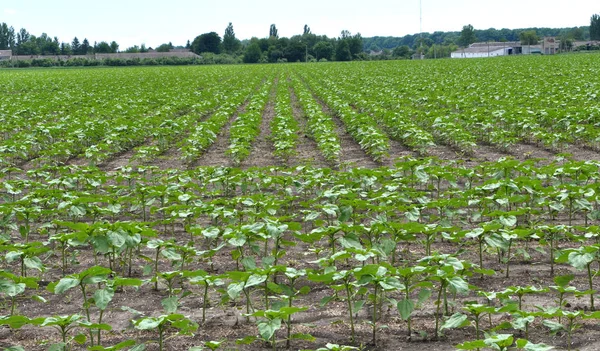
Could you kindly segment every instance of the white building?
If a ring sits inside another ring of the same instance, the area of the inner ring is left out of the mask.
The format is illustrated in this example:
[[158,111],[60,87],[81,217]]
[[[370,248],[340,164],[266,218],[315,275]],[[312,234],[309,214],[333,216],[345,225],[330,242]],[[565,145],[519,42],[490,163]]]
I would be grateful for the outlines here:
[[451,53],[451,58],[480,58],[502,56],[518,54],[522,53],[521,49],[522,45],[518,42],[480,42],[471,44],[468,48],[460,49]]

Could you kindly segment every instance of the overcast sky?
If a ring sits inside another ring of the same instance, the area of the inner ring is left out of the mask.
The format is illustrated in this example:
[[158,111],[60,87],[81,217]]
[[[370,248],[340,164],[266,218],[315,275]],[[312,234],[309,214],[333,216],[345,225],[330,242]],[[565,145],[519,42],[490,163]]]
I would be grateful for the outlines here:
[[[17,30],[24,28],[37,37],[44,32],[52,37],[57,36],[60,41],[69,42],[76,36],[81,40],[86,37],[92,43],[96,41],[117,41],[121,50],[144,43],[151,48],[170,41],[175,45],[182,45],[199,34],[214,31],[222,35],[228,23],[232,22],[238,39],[248,39],[254,36],[261,38],[267,36],[270,24],[275,23],[281,36],[290,36],[302,33],[303,26],[308,23],[313,33],[336,37],[345,29],[353,33],[360,32],[364,37],[379,36],[401,36],[420,32],[419,12],[419,0],[304,0],[300,1],[260,0],[247,1],[239,0],[99,0],[92,1],[72,0],[21,0],[15,1],[1,0],[0,5],[0,22],[6,22]],[[477,29],[497,28],[554,27],[588,26],[591,15],[600,12],[600,2],[596,0],[493,0],[422,0],[423,32],[446,31],[459,31],[463,25],[471,24]]]

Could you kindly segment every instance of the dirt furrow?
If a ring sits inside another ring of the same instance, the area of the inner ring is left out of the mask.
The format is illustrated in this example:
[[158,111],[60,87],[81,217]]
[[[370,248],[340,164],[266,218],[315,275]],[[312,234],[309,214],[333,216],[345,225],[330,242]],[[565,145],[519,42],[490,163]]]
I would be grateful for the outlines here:
[[230,143],[230,128],[237,119],[238,116],[246,112],[246,108],[249,103],[250,99],[247,99],[243,104],[229,120],[225,126],[221,129],[215,141],[193,164],[192,168],[200,166],[212,166],[216,167],[220,166],[227,167],[233,167],[234,163],[232,159],[226,155],[226,151],[228,150]]
[[276,79],[271,89],[268,102],[263,110],[260,128],[260,133],[253,143],[253,148],[247,159],[241,164],[241,168],[259,167],[278,166],[282,163],[274,156],[274,152],[273,144],[269,138],[271,134],[271,129],[270,125],[275,115],[274,105],[275,93],[277,88],[278,80]]
[[296,150],[296,154],[290,157],[290,165],[296,165],[309,164],[318,167],[329,167],[328,163],[321,153],[316,142],[310,137],[307,128],[307,122],[301,107],[300,106],[296,95],[292,88],[290,87],[291,100],[293,115],[298,123],[300,136],[299,136]]
[[563,153],[567,153],[572,155],[573,159],[580,161],[600,161],[600,153],[591,149],[577,145],[568,145],[563,151]]

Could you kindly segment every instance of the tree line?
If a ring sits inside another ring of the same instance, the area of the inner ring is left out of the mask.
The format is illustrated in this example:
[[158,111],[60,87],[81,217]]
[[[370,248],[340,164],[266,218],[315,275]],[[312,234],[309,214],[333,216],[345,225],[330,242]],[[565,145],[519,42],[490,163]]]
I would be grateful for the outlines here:
[[[561,44],[566,46],[575,41],[582,40],[600,40],[600,15],[595,14],[590,18],[590,27],[556,28],[496,29],[478,30],[469,25],[463,27],[462,31],[450,32],[418,33],[401,37],[381,37],[363,38],[360,33],[353,34],[346,30],[342,31],[338,37],[330,38],[325,35],[313,34],[308,24],[304,26],[302,33],[289,37],[280,37],[275,24],[270,25],[267,37],[261,38],[254,37],[248,40],[239,40],[236,36],[232,22],[227,26],[222,37],[216,31],[199,35],[185,45],[178,48],[186,48],[198,54],[212,54],[211,59],[221,62],[265,63],[319,61],[349,61],[353,60],[409,58],[415,54],[430,58],[449,57],[451,52],[457,50],[459,46],[465,47],[476,41],[489,42],[516,41],[535,43],[541,37],[549,36],[561,38]],[[45,33],[35,37],[25,29],[16,30],[5,23],[0,23],[0,50],[12,50],[14,55],[89,55],[97,53],[141,53],[154,50],[142,44],[121,50],[117,41],[105,41],[90,43],[86,37],[81,41],[75,36],[71,42],[60,42],[57,37],[51,37]],[[176,48],[170,42],[158,46],[155,50],[161,52],[167,52]]]

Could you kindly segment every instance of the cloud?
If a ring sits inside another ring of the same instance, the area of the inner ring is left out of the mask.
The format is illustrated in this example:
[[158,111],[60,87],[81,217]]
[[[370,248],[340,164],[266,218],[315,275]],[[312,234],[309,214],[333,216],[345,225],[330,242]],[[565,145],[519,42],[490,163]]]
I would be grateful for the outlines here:
[[8,8],[5,8],[3,12],[5,13],[3,14],[10,15],[14,15],[18,12],[16,10]]

